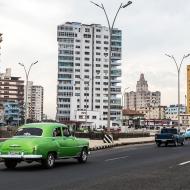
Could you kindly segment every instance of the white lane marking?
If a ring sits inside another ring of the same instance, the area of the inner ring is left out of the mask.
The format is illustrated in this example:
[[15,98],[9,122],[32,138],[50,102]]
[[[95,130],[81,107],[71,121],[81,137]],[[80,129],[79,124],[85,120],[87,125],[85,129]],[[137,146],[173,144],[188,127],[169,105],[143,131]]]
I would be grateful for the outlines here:
[[177,165],[182,166],[186,164],[190,163],[190,161],[185,161],[187,162],[183,162]]
[[122,157],[118,157],[110,159],[106,159],[105,162],[112,161],[120,159],[124,159],[129,157],[128,156],[124,156]]

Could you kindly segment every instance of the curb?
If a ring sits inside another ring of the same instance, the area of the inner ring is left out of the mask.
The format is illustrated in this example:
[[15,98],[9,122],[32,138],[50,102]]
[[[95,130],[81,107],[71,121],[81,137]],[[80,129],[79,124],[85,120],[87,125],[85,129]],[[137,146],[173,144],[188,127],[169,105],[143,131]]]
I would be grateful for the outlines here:
[[98,150],[110,148],[122,146],[132,145],[139,144],[144,144],[153,143],[156,141],[152,140],[151,141],[147,141],[133,142],[128,142],[116,143],[104,145],[93,147],[89,148],[90,151],[97,151]]

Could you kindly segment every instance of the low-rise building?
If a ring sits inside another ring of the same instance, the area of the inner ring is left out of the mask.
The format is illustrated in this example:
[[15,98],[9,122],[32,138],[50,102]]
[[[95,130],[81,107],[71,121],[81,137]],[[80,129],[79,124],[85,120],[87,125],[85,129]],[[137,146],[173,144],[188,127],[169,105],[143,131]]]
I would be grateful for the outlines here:
[[[165,113],[166,115],[166,119],[177,120],[178,120],[178,105],[168,105],[170,106],[166,107]],[[183,114],[187,113],[186,112],[186,106],[185,106],[181,104],[180,105],[180,115]]]
[[145,115],[145,119],[155,119],[159,120],[164,119],[166,118],[165,113],[166,106],[159,106],[155,107],[149,106],[151,107],[146,107],[142,108],[144,107],[138,109],[139,112],[144,114]]
[[122,120],[123,126],[129,126],[134,127],[139,126],[137,127],[141,126],[144,126],[144,115],[146,114],[141,113],[138,111],[128,109],[124,109],[123,111],[122,109]]
[[181,125],[186,128],[189,127],[190,127],[190,114],[180,114],[180,125]]

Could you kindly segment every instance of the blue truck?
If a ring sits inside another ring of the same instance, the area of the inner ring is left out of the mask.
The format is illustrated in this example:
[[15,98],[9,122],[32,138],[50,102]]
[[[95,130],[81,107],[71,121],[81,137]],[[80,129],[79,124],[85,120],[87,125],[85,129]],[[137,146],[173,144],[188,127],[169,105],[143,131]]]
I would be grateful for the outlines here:
[[160,147],[163,143],[166,147],[169,144],[175,144],[173,145],[178,146],[178,144],[182,145],[182,146],[184,145],[184,141],[185,139],[183,134],[179,134],[181,133],[175,128],[162,128],[160,133],[155,135],[155,141],[158,147]]

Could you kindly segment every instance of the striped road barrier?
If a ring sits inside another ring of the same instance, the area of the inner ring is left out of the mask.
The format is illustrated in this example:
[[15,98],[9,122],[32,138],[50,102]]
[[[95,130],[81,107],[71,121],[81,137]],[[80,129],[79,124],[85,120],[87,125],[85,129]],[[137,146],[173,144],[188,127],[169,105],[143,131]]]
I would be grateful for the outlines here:
[[103,138],[103,142],[106,143],[113,143],[113,136],[110,134],[105,134]]

